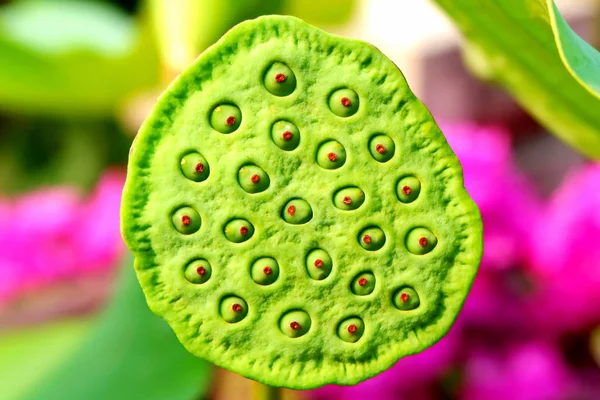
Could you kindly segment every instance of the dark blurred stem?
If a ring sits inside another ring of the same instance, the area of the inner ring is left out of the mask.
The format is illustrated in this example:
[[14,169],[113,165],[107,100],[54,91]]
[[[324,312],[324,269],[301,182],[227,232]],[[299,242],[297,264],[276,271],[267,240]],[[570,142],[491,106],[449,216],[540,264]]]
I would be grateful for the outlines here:
[[281,394],[280,389],[264,385],[258,382],[254,381],[252,383],[253,388],[252,393],[252,400],[281,400]]

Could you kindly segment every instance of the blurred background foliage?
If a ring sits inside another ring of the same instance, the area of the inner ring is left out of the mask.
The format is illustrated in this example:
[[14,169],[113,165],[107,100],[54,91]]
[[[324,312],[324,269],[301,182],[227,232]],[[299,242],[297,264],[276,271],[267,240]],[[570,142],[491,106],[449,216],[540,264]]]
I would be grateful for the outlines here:
[[[184,351],[166,324],[148,310],[119,235],[118,206],[128,151],[137,130],[158,95],[195,57],[236,23],[265,14],[290,14],[333,32],[371,41],[400,65],[416,93],[434,113],[465,168],[467,188],[482,210],[486,234],[486,252],[483,267],[455,330],[431,350],[402,361],[385,374],[354,388],[328,387],[315,392],[285,394],[290,398],[409,398],[525,399],[600,398],[600,250],[593,240],[600,237],[600,222],[596,222],[600,201],[600,170],[545,134],[550,131],[586,156],[600,159],[600,59],[597,52],[566,25],[551,0],[430,1],[441,6],[465,37],[465,62],[478,78],[501,85],[520,105],[495,88],[470,77],[452,46],[441,46],[452,34],[439,30],[440,20],[423,13],[425,1],[397,2],[390,0],[13,0],[0,0],[0,399],[146,399],[247,398],[247,388],[238,378],[214,369]],[[586,39],[598,43],[599,12],[594,1],[563,2],[585,6]],[[399,49],[401,43],[422,60],[416,68]],[[429,31],[430,39],[406,47],[406,42]],[[582,242],[589,246],[585,254],[576,251]],[[515,195],[507,196],[505,187],[513,188]],[[579,230],[582,236],[564,233]]]

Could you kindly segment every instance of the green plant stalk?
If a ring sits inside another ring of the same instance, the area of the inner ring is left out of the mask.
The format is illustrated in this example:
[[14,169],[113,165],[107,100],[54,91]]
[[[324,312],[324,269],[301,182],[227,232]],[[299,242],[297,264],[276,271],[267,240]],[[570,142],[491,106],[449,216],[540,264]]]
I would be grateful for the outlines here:
[[280,389],[265,385],[260,383],[256,381],[252,381],[252,400],[282,400]]

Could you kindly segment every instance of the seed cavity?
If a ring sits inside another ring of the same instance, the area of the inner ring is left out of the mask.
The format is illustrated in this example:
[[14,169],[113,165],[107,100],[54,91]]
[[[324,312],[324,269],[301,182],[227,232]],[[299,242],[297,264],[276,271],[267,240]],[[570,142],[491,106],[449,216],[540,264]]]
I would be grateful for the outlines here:
[[359,296],[363,296],[368,295],[372,293],[376,285],[376,279],[373,273],[369,271],[365,271],[360,273],[353,278],[350,284],[350,286],[352,293]]
[[221,104],[214,108],[210,116],[210,123],[213,128],[219,132],[226,134],[231,133],[238,129],[242,120],[242,115],[240,109],[236,105],[230,104]]
[[305,262],[307,272],[310,278],[316,280],[322,280],[327,278],[331,274],[333,265],[332,259],[330,255],[324,250],[320,249],[312,249],[307,255]]
[[245,300],[239,297],[235,296],[229,296],[222,299],[219,308],[221,317],[228,323],[237,323],[245,318],[248,312],[248,306]]
[[396,308],[403,311],[413,310],[417,308],[420,304],[420,299],[417,293],[413,288],[409,286],[405,286],[395,291],[392,300],[393,303]]
[[362,336],[364,332],[365,327],[364,323],[362,319],[358,317],[353,317],[343,320],[338,326],[337,333],[340,339],[346,342],[350,343],[354,343],[358,341]]
[[297,198],[289,201],[283,207],[281,216],[286,222],[290,224],[297,225],[306,223],[312,219],[313,215],[312,208],[308,202],[302,199]]
[[399,200],[403,203],[410,203],[414,201],[418,198],[421,188],[421,183],[419,179],[413,176],[405,176],[400,179],[397,183],[396,188],[396,193]]
[[232,242],[237,243],[241,243],[248,240],[253,236],[254,232],[254,226],[248,221],[244,219],[233,219],[226,224],[224,228],[224,233],[227,239]]
[[310,330],[312,322],[310,317],[308,313],[302,310],[292,310],[294,311],[289,311],[283,314],[279,322],[279,326],[282,333],[291,338],[296,338],[300,337],[304,335]]
[[388,161],[394,156],[395,152],[395,144],[393,140],[388,136],[383,134],[379,134],[372,137],[369,142],[369,150],[373,158],[377,161],[383,163]]
[[202,284],[208,281],[212,274],[212,268],[210,264],[207,260],[203,259],[198,259],[189,263],[186,267],[184,273],[185,278],[191,283],[196,284]]
[[333,198],[333,202],[336,208],[341,210],[348,211],[357,209],[364,203],[365,199],[365,194],[360,188],[356,187],[346,187],[339,190],[334,194]]
[[181,159],[180,163],[180,167],[181,171],[186,178],[193,181],[197,182],[201,182],[207,179],[210,173],[209,165],[206,159],[200,154],[196,152],[193,152],[186,155]]
[[345,149],[342,144],[334,140],[330,140],[325,142],[320,145],[317,151],[317,162],[320,167],[327,169],[335,169],[339,168],[345,164],[346,158],[346,153]]
[[385,233],[378,227],[372,226],[364,229],[359,233],[358,240],[361,246],[365,249],[371,251],[379,250],[385,243],[386,239]]
[[271,138],[274,143],[281,149],[287,151],[291,151],[297,148],[300,142],[300,133],[297,127],[292,123],[285,120],[281,120],[274,123],[271,129]]
[[197,211],[191,207],[188,206],[177,209],[172,215],[172,223],[176,230],[181,233],[187,235],[194,233],[200,229],[201,225],[201,218]]
[[273,95],[282,97],[290,95],[296,89],[296,78],[294,73],[286,64],[279,62],[274,62],[266,71],[263,80],[265,88]]
[[279,264],[274,258],[270,257],[263,257],[258,259],[253,262],[250,269],[250,273],[252,278],[257,284],[262,285],[269,285],[273,283],[278,279],[280,271]]
[[422,255],[426,254],[430,252],[436,247],[438,240],[434,233],[426,228],[420,227],[413,229],[407,234],[405,242],[407,249],[412,253],[418,255]]
[[265,191],[270,185],[270,176],[260,167],[253,164],[248,164],[241,167],[238,171],[237,179],[241,188],[247,192],[253,194]]
[[328,103],[330,109],[332,113],[338,116],[343,118],[348,117],[354,114],[358,111],[359,107],[359,98],[357,94],[354,90],[345,88],[336,90],[330,95]]

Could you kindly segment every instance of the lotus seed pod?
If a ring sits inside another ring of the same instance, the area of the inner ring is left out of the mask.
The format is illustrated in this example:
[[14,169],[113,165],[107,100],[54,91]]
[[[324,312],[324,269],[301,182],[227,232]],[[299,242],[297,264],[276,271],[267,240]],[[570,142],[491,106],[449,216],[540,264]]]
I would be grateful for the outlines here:
[[[329,384],[354,385],[387,369],[403,357],[420,352],[438,341],[450,329],[470,289],[482,252],[482,228],[478,211],[464,189],[461,166],[428,111],[411,92],[398,68],[372,45],[330,35],[293,17],[269,16],[239,24],[202,55],[167,88],[142,126],[130,156],[121,212],[123,236],[136,258],[134,265],[150,308],[166,320],[187,350],[220,366],[270,386],[307,389]],[[194,171],[200,155],[210,163],[210,171],[200,182]]]

